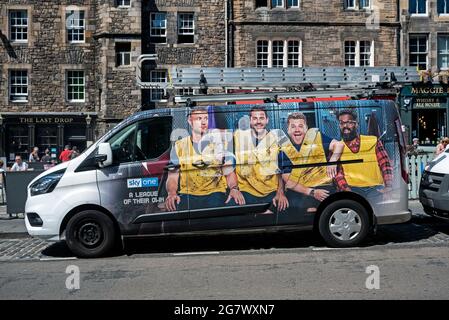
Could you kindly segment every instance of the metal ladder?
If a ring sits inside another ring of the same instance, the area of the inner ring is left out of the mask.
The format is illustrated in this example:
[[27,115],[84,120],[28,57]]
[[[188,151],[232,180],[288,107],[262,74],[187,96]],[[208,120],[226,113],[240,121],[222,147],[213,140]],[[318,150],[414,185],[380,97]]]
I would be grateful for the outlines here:
[[[136,77],[138,86],[144,89],[162,89],[166,90],[187,89],[196,89],[203,93],[199,95],[175,96],[175,102],[182,102],[191,101],[200,102],[242,100],[260,99],[273,97],[286,98],[333,97],[345,95],[355,96],[372,94],[389,88],[391,92],[396,92],[400,85],[421,81],[421,76],[414,67],[337,67],[277,68],[222,68],[208,67],[204,68],[178,67],[173,67],[168,70],[167,82],[159,82],[143,81],[142,74],[143,67],[145,62],[158,60],[156,55],[141,55],[137,61]],[[206,94],[208,89],[218,89],[226,91],[231,89],[256,91],[265,90],[269,92],[256,92],[233,94]]]

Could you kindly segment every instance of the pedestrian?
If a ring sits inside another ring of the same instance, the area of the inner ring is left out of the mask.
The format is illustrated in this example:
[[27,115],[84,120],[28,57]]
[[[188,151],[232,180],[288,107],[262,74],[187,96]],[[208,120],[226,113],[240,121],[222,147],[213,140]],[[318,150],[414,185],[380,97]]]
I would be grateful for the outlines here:
[[40,160],[38,155],[39,149],[38,147],[34,147],[32,152],[30,153],[29,158],[29,162],[39,162],[39,160]]
[[3,167],[4,167],[4,161],[0,159],[0,203],[4,204],[5,200],[4,187],[4,173],[5,171]]
[[71,155],[71,159],[73,159],[80,155],[78,148],[75,146],[73,146]]
[[44,155],[41,159],[41,162],[45,163],[49,163],[51,160],[50,151],[47,147],[45,150],[45,154]]
[[71,152],[70,147],[69,145],[65,145],[65,147],[63,151],[61,153],[59,157],[59,159],[63,162],[65,162],[71,160],[71,156],[72,150]]
[[448,137],[444,137],[441,141],[437,146],[435,152],[435,154],[436,156],[442,153],[446,148],[449,144],[449,139]]
[[24,171],[28,170],[28,165],[26,162],[22,161],[22,157],[20,155],[16,155],[15,158],[15,162],[13,166],[11,167],[10,171]]
[[417,156],[420,152],[419,147],[420,147],[419,143],[419,139],[415,137],[412,141],[413,141],[413,144],[408,147],[408,155],[410,156],[414,155]]

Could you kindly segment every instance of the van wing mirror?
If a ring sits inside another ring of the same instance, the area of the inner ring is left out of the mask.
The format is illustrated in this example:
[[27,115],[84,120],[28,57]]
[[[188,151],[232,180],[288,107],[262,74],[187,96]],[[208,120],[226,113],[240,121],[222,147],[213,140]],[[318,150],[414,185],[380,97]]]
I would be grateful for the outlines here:
[[95,156],[95,161],[99,166],[101,168],[109,166],[113,163],[113,158],[112,151],[111,147],[109,143],[100,143],[98,147],[98,151],[96,155]]

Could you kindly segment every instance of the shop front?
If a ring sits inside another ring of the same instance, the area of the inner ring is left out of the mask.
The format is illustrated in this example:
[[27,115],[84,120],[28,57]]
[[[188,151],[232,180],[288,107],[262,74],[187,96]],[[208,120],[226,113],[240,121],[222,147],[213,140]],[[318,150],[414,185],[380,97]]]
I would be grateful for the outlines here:
[[52,158],[56,159],[64,148],[65,145],[75,146],[82,152],[92,141],[92,130],[96,117],[96,113],[62,113],[58,114],[42,113],[2,113],[0,116],[0,131],[1,135],[0,148],[0,157],[5,158],[9,165],[13,162],[16,155],[21,155],[26,162],[33,147],[39,147],[39,157],[41,158],[48,147]]
[[401,91],[400,104],[401,102],[401,115],[402,121],[407,129],[409,141],[415,138],[419,138],[419,144],[424,147],[434,147],[442,137],[448,136],[448,104],[449,88],[448,86],[428,84],[421,84],[412,86],[405,86]]

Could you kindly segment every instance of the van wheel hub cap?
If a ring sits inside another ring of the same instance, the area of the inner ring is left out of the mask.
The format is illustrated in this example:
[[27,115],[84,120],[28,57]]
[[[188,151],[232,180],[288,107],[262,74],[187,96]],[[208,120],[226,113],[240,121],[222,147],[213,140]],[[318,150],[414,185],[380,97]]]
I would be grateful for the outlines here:
[[340,240],[345,241],[351,240],[355,238],[359,235],[362,225],[361,219],[358,213],[352,209],[346,208],[341,208],[334,212],[331,216],[329,223],[329,229],[332,235],[336,238]]
[[101,237],[101,229],[99,225],[95,223],[87,223],[83,225],[82,225],[79,230],[79,238],[84,245],[87,246],[93,246],[97,245],[100,241]]

